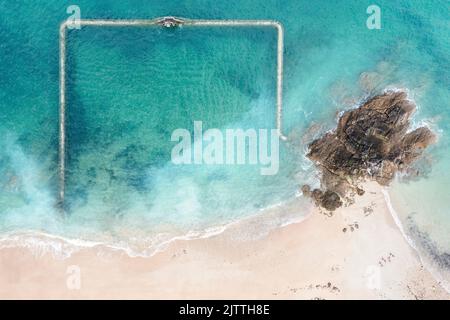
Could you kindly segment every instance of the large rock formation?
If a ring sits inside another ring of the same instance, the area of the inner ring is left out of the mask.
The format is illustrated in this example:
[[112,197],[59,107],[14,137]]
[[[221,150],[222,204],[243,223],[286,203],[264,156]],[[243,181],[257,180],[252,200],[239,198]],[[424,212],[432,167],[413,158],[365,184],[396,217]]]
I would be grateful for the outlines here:
[[419,157],[427,146],[434,141],[435,135],[426,127],[421,127],[409,132],[410,118],[415,109],[414,103],[407,99],[407,93],[400,91],[391,91],[371,98],[357,108],[344,112],[340,118],[336,129],[311,143],[307,155],[320,169],[322,173],[322,190],[309,191],[308,185],[303,187],[304,194],[312,196],[317,204],[329,210],[333,210],[342,203],[336,196],[341,197],[345,196],[350,189],[361,195],[364,191],[356,187],[357,182],[366,179],[373,179],[382,185],[387,185],[393,178],[397,171],[406,170],[411,163]]

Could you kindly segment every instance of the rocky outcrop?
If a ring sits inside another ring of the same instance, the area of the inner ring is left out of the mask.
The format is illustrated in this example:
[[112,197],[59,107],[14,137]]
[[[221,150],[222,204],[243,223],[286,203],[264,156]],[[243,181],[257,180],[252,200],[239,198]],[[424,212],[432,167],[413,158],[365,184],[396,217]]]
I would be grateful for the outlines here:
[[[371,98],[357,108],[344,112],[339,119],[337,127],[333,132],[329,132],[309,145],[309,151],[307,155],[319,168],[322,174],[322,184],[321,189],[303,193],[311,195],[317,204],[329,210],[334,210],[339,204],[335,196],[344,197],[350,189],[361,195],[364,191],[356,187],[357,182],[366,179],[372,179],[383,185],[387,185],[393,178],[396,172],[406,170],[411,163],[419,157],[427,146],[434,141],[435,135],[426,127],[421,127],[409,132],[411,115],[415,110],[415,104],[407,98],[407,93],[400,91],[391,91]],[[324,198],[331,198],[332,204]],[[306,191],[309,187],[302,188]]]

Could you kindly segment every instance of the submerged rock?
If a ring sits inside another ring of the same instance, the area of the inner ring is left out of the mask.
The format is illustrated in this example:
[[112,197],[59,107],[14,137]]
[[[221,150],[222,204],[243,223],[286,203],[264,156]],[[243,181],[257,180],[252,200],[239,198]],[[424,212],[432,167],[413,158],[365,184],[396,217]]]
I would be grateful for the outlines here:
[[[365,191],[356,186],[357,181],[368,179],[376,180],[380,185],[387,185],[394,178],[396,171],[406,171],[409,165],[420,156],[425,148],[434,141],[435,135],[426,127],[421,127],[408,133],[410,122],[409,120],[416,107],[414,103],[407,99],[407,93],[400,91],[391,91],[371,98],[357,108],[344,112],[339,119],[337,127],[333,132],[329,132],[309,145],[309,151],[307,155],[319,168],[322,174],[322,190],[304,193],[311,196],[317,204],[331,211],[338,207],[338,198],[343,197],[351,190],[361,196]],[[303,187],[305,192],[310,188]]]

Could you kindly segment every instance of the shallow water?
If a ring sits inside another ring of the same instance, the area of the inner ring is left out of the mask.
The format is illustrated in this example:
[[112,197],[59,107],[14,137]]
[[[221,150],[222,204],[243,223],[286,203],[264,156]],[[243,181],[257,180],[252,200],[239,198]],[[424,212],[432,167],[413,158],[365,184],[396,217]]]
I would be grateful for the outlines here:
[[[390,87],[406,88],[419,107],[415,118],[416,124],[427,123],[440,135],[439,141],[426,155],[430,160],[417,164],[426,175],[407,183],[404,179],[394,185],[392,192],[397,204],[404,198],[406,204],[396,208],[404,222],[412,215],[415,224],[443,252],[450,251],[448,232],[450,228],[449,197],[446,188],[450,181],[449,131],[450,109],[448,104],[450,95],[448,1],[378,1],[382,14],[382,30],[369,30],[366,26],[366,10],[371,1],[197,1],[135,1],[123,1],[109,4],[99,1],[78,1],[82,18],[151,18],[168,15],[196,18],[223,19],[273,19],[282,22],[285,29],[284,126],[293,143],[281,143],[280,172],[274,176],[261,176],[256,166],[176,166],[170,163],[171,133],[176,128],[192,129],[193,120],[203,120],[205,128],[274,128],[275,119],[276,33],[269,29],[195,29],[163,30],[156,28],[104,28],[88,27],[68,33],[68,141],[67,202],[70,209],[64,217],[55,208],[57,191],[58,109],[58,24],[67,18],[66,9],[70,3],[61,1],[23,4],[0,0],[0,229],[2,233],[24,230],[33,230],[88,240],[100,240],[126,243],[132,235],[136,238],[176,231],[199,230],[233,221],[295,196],[303,183],[318,183],[310,162],[304,159],[305,143],[334,126],[336,112],[352,107],[361,99]],[[317,124],[317,130],[302,140],[311,124]]]

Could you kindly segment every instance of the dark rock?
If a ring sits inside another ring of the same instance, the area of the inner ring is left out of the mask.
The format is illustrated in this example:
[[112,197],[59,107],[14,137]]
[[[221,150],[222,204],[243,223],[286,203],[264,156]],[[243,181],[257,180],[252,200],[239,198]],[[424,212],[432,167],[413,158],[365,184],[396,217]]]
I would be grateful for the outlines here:
[[311,189],[309,185],[303,185],[301,189],[301,190],[303,194],[303,195],[308,197],[311,196]]
[[356,193],[360,196],[364,195],[365,193],[365,192],[362,188],[356,187]]
[[326,210],[333,211],[339,207],[341,207],[343,203],[342,202],[339,195],[335,192],[329,190],[323,191],[319,189],[314,189],[311,194],[311,196],[315,201],[317,205],[322,207],[326,209]]
[[[408,133],[410,118],[416,107],[413,102],[407,99],[407,93],[400,91],[391,91],[371,98],[357,108],[344,112],[340,118],[336,129],[313,141],[309,146],[309,151],[307,155],[322,171],[322,188],[327,191],[315,190],[310,194],[317,203],[325,208],[335,208],[338,203],[337,198],[342,197],[351,189],[356,191],[358,195],[363,195],[365,191],[355,186],[355,181],[370,178],[383,185],[387,185],[394,178],[396,171],[407,171],[409,165],[420,156],[425,148],[434,141],[435,136],[428,128],[422,127]],[[323,192],[319,196],[318,191]]]

